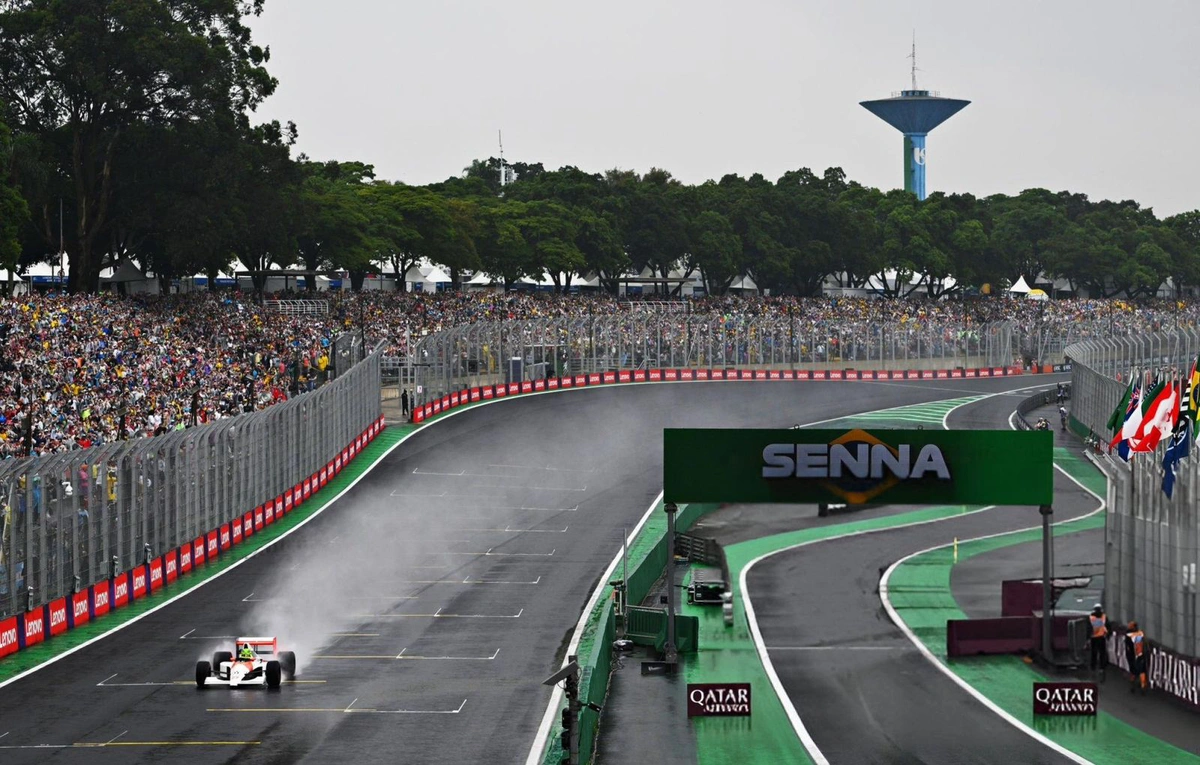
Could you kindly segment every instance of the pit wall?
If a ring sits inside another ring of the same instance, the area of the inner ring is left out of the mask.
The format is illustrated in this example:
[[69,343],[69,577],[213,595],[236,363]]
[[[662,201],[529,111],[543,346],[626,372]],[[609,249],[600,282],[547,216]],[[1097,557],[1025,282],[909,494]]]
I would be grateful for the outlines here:
[[[614,605],[613,588],[605,581],[600,599],[588,619],[579,643],[578,663],[580,667],[579,696],[584,704],[590,703],[602,708],[607,698],[612,665],[612,646],[617,634],[618,617]],[[642,602],[665,572],[671,553],[666,532],[666,515],[660,502],[629,548],[629,568],[627,586],[628,603],[637,604]],[[579,714],[579,762],[588,763],[592,760],[599,728],[599,714],[585,705]],[[681,506],[676,516],[676,531],[685,533],[703,516],[720,508],[719,504],[693,503]],[[543,755],[543,765],[559,765],[566,755],[561,744],[562,724],[556,723]],[[693,636],[692,645],[683,647],[695,650],[696,624],[690,628],[680,622],[696,619],[676,614],[676,624],[682,628],[680,638],[686,642],[688,634]],[[561,714],[556,712],[556,719],[561,720]]]
[[382,431],[385,425],[384,417],[379,417],[325,465],[267,503],[232,514],[226,522],[165,553],[89,586],[76,593],[36,606],[32,610],[0,621],[0,658],[39,644],[127,606],[180,580],[185,580],[192,574],[228,555],[240,544],[299,507],[345,469]]
[[446,394],[437,399],[415,407],[412,417],[415,424],[460,406],[517,395],[604,385],[658,382],[720,381],[927,380],[1002,377],[1027,373],[1048,374],[1065,371],[1070,368],[1062,365],[1047,365],[1026,370],[1022,366],[925,370],[775,370],[753,369],[670,369],[628,370],[583,374],[473,387]]

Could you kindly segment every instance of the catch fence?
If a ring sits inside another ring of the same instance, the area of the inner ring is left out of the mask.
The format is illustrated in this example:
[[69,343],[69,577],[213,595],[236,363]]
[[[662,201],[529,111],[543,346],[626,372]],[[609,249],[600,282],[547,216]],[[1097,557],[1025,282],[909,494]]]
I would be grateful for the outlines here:
[[274,498],[296,485],[297,477],[312,475],[380,416],[380,351],[361,359],[361,340],[340,337],[335,355],[341,363],[341,373],[325,385],[270,408],[151,438],[135,439],[0,464],[0,617],[28,610],[143,563]]
[[[1179,463],[1171,499],[1163,491],[1165,441],[1154,453],[1134,454],[1128,464],[1114,454],[1097,459],[1109,479],[1105,536],[1105,608],[1110,617],[1124,621],[1135,620],[1155,643],[1187,656],[1200,656],[1200,613],[1198,609],[1196,571],[1200,556],[1200,444],[1190,443],[1190,455]],[[1072,345],[1065,350],[1072,363],[1072,425],[1104,453],[1112,434],[1106,424],[1123,397],[1131,375],[1151,371],[1167,376],[1185,375],[1200,352],[1200,330],[1192,328],[1137,337],[1090,340]]]
[[432,333],[420,339],[409,358],[395,364],[413,367],[410,379],[421,388],[418,402],[472,386],[604,371],[663,368],[856,369],[937,369],[1009,366],[1020,356],[1012,325],[1006,322],[933,324],[915,321],[899,325],[862,323],[814,327],[790,316],[643,312],[477,323]]

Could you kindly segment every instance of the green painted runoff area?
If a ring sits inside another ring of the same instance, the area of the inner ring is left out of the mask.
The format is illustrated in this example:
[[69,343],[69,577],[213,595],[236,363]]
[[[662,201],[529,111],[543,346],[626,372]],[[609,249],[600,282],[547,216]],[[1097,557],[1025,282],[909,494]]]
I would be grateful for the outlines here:
[[742,570],[754,558],[789,547],[830,539],[856,532],[892,528],[962,515],[971,509],[964,506],[929,507],[897,515],[783,533],[730,545],[725,549],[734,595],[734,626],[725,627],[719,608],[684,605],[685,613],[700,617],[699,653],[687,661],[686,676],[689,683],[728,682],[750,682],[753,689],[753,727],[739,718],[695,718],[691,720],[700,765],[754,765],[772,763],[812,763],[795,733],[780,700],[774,692],[758,655],[747,624],[739,581]]
[[345,468],[307,501],[279,520],[254,534],[242,543],[219,555],[215,561],[203,564],[152,594],[77,628],[48,639],[43,643],[0,660],[0,682],[9,679],[132,620],[168,600],[192,589],[263,547],[323,508],[355,479],[369,470],[388,449],[417,428],[409,425],[386,428]]
[[[1016,657],[1001,656],[949,659],[946,655],[946,620],[967,618],[954,599],[950,587],[954,556],[952,548],[941,548],[910,559],[894,571],[888,586],[889,598],[902,619],[945,666],[1018,720],[1067,749],[1099,765],[1135,762],[1174,763],[1198,763],[1200,758],[1131,726],[1103,710],[1094,718],[1034,718],[1030,696],[1032,683],[1048,678]],[[1040,528],[958,544],[958,561],[1005,547],[1041,541]],[[1066,449],[1056,448],[1056,461],[1067,473],[1103,498],[1106,480],[1080,456]],[[1054,526],[1055,537],[1105,527],[1103,512]],[[1124,684],[1118,683],[1108,692],[1124,692]]]

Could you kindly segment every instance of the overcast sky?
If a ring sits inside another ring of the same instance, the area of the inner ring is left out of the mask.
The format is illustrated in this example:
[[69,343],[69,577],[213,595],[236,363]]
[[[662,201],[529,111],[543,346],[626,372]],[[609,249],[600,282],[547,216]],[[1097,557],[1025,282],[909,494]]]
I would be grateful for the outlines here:
[[264,118],[296,121],[300,131],[299,149],[315,159],[356,159],[375,164],[380,177],[420,185],[458,174],[473,159],[496,155],[499,128],[507,159],[594,170],[665,168],[687,183],[758,171],[773,181],[790,168],[841,166],[853,180],[887,189],[902,186],[901,135],[857,104],[908,87],[911,34],[917,30],[918,86],[973,103],[929,135],[928,191],[1012,194],[1034,186],[1087,193],[1091,198],[1135,199],[1163,216],[1200,207],[1200,7],[1196,0],[1080,0],[984,2],[897,0],[614,0],[592,3],[556,0],[268,0],[264,16],[253,22],[257,42],[271,47],[270,71],[281,81],[277,93],[259,111]]

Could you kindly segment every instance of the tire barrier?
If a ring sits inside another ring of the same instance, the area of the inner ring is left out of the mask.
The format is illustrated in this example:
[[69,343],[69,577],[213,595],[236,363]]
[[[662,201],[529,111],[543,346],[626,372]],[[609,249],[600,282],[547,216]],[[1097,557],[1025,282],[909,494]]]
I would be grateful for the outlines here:
[[[776,370],[727,368],[717,369],[676,369],[624,370],[581,374],[472,387],[448,393],[414,408],[411,421],[417,423],[461,406],[513,396],[552,391],[619,384],[674,382],[733,381],[856,381],[927,380],[1001,377],[1025,374],[1026,370],[1020,366],[932,370]],[[1066,371],[1063,365],[1032,368],[1028,373],[1045,374]]]
[[156,557],[147,556],[143,562],[126,571],[113,569],[109,577],[70,595],[56,599],[0,621],[0,657],[11,655],[99,619],[159,591],[232,553],[255,533],[281,519],[300,506],[346,468],[384,430],[385,422],[382,415],[339,451],[335,458],[273,500],[244,513],[239,509],[229,520],[189,541]]

